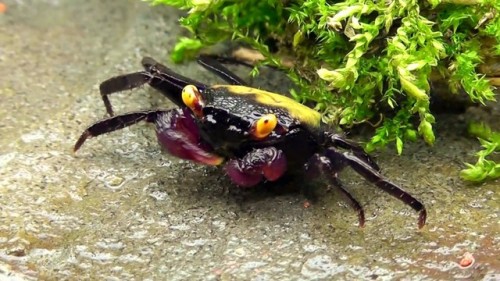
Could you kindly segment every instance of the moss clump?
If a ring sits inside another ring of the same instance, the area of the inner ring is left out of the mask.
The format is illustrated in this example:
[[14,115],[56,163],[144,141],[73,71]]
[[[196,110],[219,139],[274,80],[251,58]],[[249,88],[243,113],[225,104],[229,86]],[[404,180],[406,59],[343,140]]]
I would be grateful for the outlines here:
[[490,129],[490,127],[482,123],[472,123],[467,127],[470,134],[478,138],[483,148],[477,153],[478,159],[474,165],[467,163],[466,164],[468,168],[461,171],[460,175],[462,179],[474,182],[481,182],[485,180],[490,180],[500,178],[500,164],[495,163],[495,161],[487,159],[487,157],[496,152],[500,152],[500,132],[495,132]]
[[[495,98],[489,81],[475,71],[484,54],[500,55],[500,0],[393,0],[386,1],[364,0],[327,1],[323,0],[253,0],[241,1],[219,0],[148,0],[154,4],[165,4],[188,10],[187,15],[180,20],[181,24],[192,32],[193,38],[181,38],[171,55],[174,62],[193,56],[203,47],[227,40],[235,40],[246,44],[259,51],[265,58],[260,64],[285,69],[298,88],[290,93],[298,100],[313,102],[323,115],[323,121],[348,127],[361,123],[372,121],[381,124],[365,147],[370,151],[395,141],[398,154],[402,153],[404,142],[419,137],[432,146],[435,139],[433,129],[434,117],[429,108],[431,74],[448,81],[451,92],[458,93],[459,88],[465,90],[471,101],[482,104]],[[494,41],[493,47],[484,46],[485,38]]]

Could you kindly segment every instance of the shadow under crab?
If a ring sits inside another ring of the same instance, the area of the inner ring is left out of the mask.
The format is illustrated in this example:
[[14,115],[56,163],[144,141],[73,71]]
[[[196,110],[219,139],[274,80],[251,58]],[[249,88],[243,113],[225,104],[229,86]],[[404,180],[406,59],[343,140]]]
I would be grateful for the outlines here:
[[[357,212],[360,226],[364,226],[365,220],[364,210],[357,200],[351,195],[338,178],[338,173],[344,168],[348,166],[373,184],[419,212],[418,227],[423,228],[426,220],[426,210],[423,204],[400,187],[384,177],[375,161],[356,143],[346,139],[341,135],[329,132],[318,112],[287,97],[247,86],[245,82],[227,69],[215,57],[203,56],[197,61],[202,65],[225,80],[230,85],[215,85],[209,86],[178,74],[165,66],[147,57],[141,62],[145,70],[111,78],[101,83],[100,90],[105,107],[110,117],[100,120],[86,129],[75,144],[74,151],[78,150],[87,139],[121,129],[143,121],[155,124],[157,137],[160,144],[167,152],[176,157],[207,165],[224,165],[225,171],[235,185],[242,187],[252,187],[263,181],[276,181],[290,171],[302,169],[310,176],[323,174]],[[110,94],[139,87],[148,84],[174,102],[179,108],[167,110],[160,109],[136,111],[115,116],[109,98]]]

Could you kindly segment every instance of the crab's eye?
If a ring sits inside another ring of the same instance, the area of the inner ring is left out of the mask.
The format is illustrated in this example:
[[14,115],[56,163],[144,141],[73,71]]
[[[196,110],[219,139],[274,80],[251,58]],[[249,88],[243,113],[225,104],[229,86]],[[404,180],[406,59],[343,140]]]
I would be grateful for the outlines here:
[[258,119],[254,124],[252,128],[252,133],[255,138],[260,139],[267,137],[275,128],[277,125],[278,121],[276,115],[272,114],[267,114]]
[[189,108],[197,115],[201,115],[202,109],[202,102],[200,98],[200,93],[197,87],[193,85],[187,85],[183,88],[182,93],[182,99],[185,105]]

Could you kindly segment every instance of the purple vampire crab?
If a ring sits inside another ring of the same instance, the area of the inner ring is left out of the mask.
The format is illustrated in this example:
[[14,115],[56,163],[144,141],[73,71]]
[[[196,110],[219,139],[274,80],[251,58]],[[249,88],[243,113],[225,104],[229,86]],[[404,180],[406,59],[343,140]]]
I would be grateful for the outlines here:
[[[379,167],[369,155],[356,143],[346,139],[341,135],[329,132],[326,124],[322,123],[320,113],[285,96],[250,87],[240,78],[231,72],[213,57],[202,56],[197,60],[200,64],[226,81],[229,85],[216,85],[210,86],[180,75],[149,57],[142,59],[143,71],[113,77],[100,84],[100,90],[105,107],[110,117],[98,121],[87,128],[82,134],[74,146],[74,151],[78,150],[87,139],[121,129],[142,121],[154,123],[159,144],[171,155],[205,165],[223,165],[226,173],[234,184],[241,187],[252,187],[263,181],[276,181],[290,171],[300,169],[313,174],[321,173],[342,193],[349,203],[357,212],[360,226],[364,225],[365,218],[363,208],[358,202],[342,185],[337,175],[347,165],[367,180],[412,208],[419,213],[418,228],[424,227],[426,219],[426,209],[421,202],[382,175]],[[147,83],[171,100],[178,108],[167,110],[157,109],[136,111],[114,116],[109,98],[110,94],[139,87]]]

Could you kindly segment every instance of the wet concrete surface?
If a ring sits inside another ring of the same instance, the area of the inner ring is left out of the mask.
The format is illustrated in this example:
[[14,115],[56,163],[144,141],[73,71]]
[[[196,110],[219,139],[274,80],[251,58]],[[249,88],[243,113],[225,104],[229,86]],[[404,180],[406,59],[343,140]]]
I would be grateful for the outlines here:
[[[71,151],[74,142],[87,125],[106,115],[97,89],[99,82],[114,75],[140,69],[140,57],[149,55],[169,65],[168,52],[182,32],[176,23],[180,12],[162,7],[152,8],[140,1],[5,1],[8,9],[0,19],[0,280],[261,280],[451,280],[494,280],[500,278],[499,181],[476,186],[466,184],[457,177],[464,161],[474,162],[474,152],[480,147],[476,140],[465,137],[465,123],[471,114],[438,116],[436,145],[406,144],[404,154],[396,158],[393,147],[375,155],[385,175],[425,202],[428,210],[428,224],[423,230],[416,229],[417,213],[348,171],[342,174],[343,181],[365,207],[367,221],[365,229],[358,229],[356,214],[335,193],[319,187],[319,201],[309,208],[303,208],[304,197],[298,193],[277,194],[263,189],[241,191],[234,188],[218,169],[191,164],[160,153],[152,126],[140,125],[91,140],[75,155]],[[117,112],[156,107],[172,107],[156,92],[144,88],[133,92],[115,95],[111,98]],[[195,63],[173,66],[180,73],[208,82],[219,81]],[[497,106],[483,116],[498,129],[500,112]],[[473,254],[476,262],[465,270],[458,263],[467,251]],[[266,77],[269,85],[278,88],[282,83]]]

